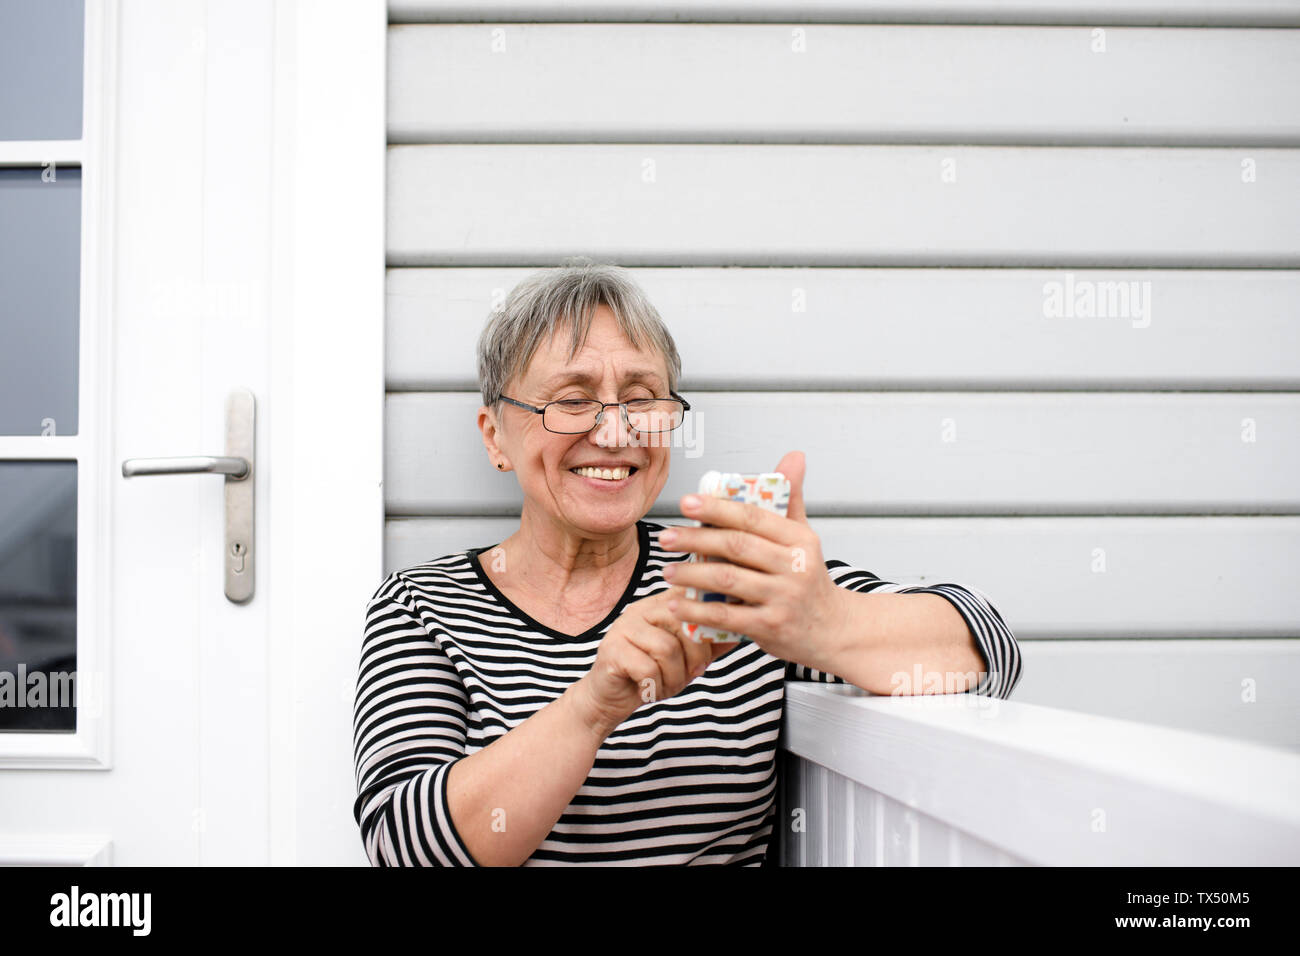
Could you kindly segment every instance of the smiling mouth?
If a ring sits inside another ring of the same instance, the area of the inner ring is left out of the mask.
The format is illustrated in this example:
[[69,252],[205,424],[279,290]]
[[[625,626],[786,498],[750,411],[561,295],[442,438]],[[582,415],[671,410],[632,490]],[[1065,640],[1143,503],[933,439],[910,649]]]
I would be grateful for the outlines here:
[[638,468],[627,466],[606,469],[602,468],[587,467],[570,469],[571,473],[583,477],[614,482],[624,480],[637,472]]

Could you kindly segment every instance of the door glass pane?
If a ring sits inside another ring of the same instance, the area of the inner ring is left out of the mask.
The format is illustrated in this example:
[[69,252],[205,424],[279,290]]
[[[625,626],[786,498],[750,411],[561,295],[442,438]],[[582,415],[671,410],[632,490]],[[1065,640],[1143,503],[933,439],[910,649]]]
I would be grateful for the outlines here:
[[0,435],[74,435],[78,429],[78,398],[81,169],[74,167],[0,168],[0,291]]
[[76,462],[4,461],[0,463],[0,731],[37,731],[76,732],[76,708],[77,482]]
[[82,105],[84,9],[83,0],[0,0],[0,140],[77,140],[82,138]]

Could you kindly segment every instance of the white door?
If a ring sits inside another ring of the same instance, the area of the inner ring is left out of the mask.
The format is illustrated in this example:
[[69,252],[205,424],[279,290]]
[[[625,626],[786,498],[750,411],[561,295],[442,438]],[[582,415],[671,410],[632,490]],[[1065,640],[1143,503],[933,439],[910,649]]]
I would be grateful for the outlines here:
[[[0,277],[0,369],[9,385],[0,413],[0,702],[0,863],[183,864],[366,863],[352,815],[351,702],[365,600],[382,576],[383,2],[91,0],[81,3],[14,3],[0,8],[5,84],[26,94],[0,100],[0,239],[21,237],[24,256],[6,254]],[[123,460],[227,455],[226,399],[238,389],[252,394],[257,412],[251,484],[254,518],[243,566],[253,579],[251,600],[227,598],[227,478],[217,474],[123,475]],[[77,692],[75,702],[57,700],[57,673]],[[49,95],[26,114],[13,103]],[[63,125],[37,121],[63,109]],[[79,83],[59,84],[80,63]]]

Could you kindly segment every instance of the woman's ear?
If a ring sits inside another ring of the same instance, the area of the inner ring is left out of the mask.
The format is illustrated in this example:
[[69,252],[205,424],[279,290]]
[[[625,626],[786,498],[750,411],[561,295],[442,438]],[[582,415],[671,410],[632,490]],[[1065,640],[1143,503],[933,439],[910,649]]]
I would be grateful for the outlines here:
[[509,460],[499,446],[497,439],[499,425],[494,411],[489,406],[480,406],[477,418],[477,423],[480,428],[484,445],[490,460],[498,470],[504,471],[509,469]]

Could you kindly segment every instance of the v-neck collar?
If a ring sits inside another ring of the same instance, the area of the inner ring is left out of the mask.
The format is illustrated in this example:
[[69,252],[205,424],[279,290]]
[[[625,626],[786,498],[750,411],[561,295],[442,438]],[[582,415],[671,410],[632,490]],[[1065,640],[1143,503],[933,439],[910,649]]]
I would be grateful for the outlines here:
[[478,555],[499,545],[492,545],[466,550],[467,559],[476,576],[486,589],[513,614],[532,628],[552,637],[569,641],[581,641],[596,636],[612,623],[623,611],[638,589],[649,557],[650,545],[649,529],[644,520],[637,520],[639,556],[631,576],[621,596],[611,611],[597,624],[578,635],[568,634],[537,621],[512,602],[493,582],[482,568]]

